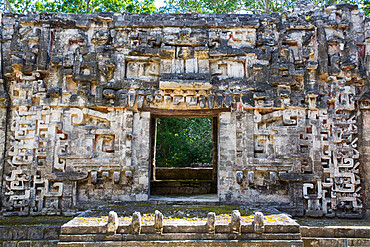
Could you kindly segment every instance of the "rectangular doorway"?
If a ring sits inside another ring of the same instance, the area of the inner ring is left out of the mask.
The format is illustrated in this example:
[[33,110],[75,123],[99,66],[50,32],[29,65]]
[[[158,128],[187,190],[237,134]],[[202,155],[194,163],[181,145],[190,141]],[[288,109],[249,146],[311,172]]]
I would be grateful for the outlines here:
[[151,119],[151,156],[150,195],[155,196],[193,196],[209,194],[217,195],[217,166],[218,150],[217,146],[218,138],[218,117],[196,117],[168,116],[154,115]]

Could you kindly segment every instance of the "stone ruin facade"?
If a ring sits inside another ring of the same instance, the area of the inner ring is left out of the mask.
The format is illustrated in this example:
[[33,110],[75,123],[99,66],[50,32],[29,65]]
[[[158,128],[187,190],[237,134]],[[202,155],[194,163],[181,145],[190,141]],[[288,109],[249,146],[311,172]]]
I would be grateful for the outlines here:
[[1,211],[3,215],[69,215],[79,209],[108,202],[145,201],[150,198],[150,181],[153,175],[153,136],[155,132],[154,118],[163,116],[210,117],[216,118],[217,148],[216,164],[217,195],[219,202],[237,202],[273,205],[294,215],[354,217],[361,217],[369,206],[370,138],[370,94],[368,87],[370,56],[370,23],[355,5],[332,5],[322,9],[296,4],[293,13],[262,15],[137,14],[108,13],[82,14],[43,13],[23,15],[4,13],[1,18],[1,41],[0,128],[0,171]]

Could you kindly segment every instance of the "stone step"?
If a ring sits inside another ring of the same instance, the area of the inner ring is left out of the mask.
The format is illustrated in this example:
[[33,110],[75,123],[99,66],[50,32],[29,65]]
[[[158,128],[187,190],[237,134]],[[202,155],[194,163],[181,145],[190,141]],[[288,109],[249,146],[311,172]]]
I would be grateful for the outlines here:
[[370,245],[370,239],[368,238],[328,238],[308,237],[303,237],[302,239],[304,243],[304,246],[311,247],[334,247],[332,246],[338,247],[342,246],[351,247],[369,247]]
[[113,235],[101,234],[87,234],[65,235],[60,235],[60,242],[77,242],[104,241],[153,241],[176,240],[180,241],[189,240],[221,240],[225,241],[238,240],[259,240],[263,241],[268,240],[301,240],[301,235],[298,233],[286,233],[270,234],[266,233],[262,234],[255,234],[253,233],[237,235],[238,234],[223,234],[181,233],[176,233],[170,234],[142,234],[138,235],[130,234],[117,234]]
[[180,241],[175,240],[171,241],[127,241],[116,242],[112,241],[108,242],[59,242],[58,247],[64,246],[73,247],[103,247],[107,246],[112,247],[121,246],[140,247],[138,246],[159,247],[172,247],[176,246],[193,247],[199,246],[216,247],[252,246],[270,246],[277,247],[281,246],[288,247],[303,247],[303,243],[302,240],[270,240],[266,241],[256,240],[216,240]]
[[300,229],[301,233],[303,237],[328,238],[369,238],[370,234],[370,226],[329,226],[321,227],[305,226],[301,226]]
[[18,246],[31,247],[57,247],[58,245],[58,240],[18,240],[16,241],[0,241],[0,247],[14,247]]

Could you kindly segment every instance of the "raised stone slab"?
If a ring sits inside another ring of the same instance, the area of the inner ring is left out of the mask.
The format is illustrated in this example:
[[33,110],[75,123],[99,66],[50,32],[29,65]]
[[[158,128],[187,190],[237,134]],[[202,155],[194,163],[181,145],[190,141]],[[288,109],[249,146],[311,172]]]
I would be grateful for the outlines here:
[[217,216],[213,213],[209,213],[207,218],[177,218],[165,217],[158,211],[154,214],[145,214],[142,218],[139,212],[135,212],[132,217],[117,217],[115,212],[110,212],[109,217],[105,216],[101,217],[78,217],[74,219],[62,226],[61,231],[59,246],[162,246],[177,246],[181,241],[181,246],[296,246],[304,246],[301,237],[299,224],[285,214],[271,215],[264,216],[260,211],[253,216],[241,216],[239,211],[234,210],[231,215],[219,215]]

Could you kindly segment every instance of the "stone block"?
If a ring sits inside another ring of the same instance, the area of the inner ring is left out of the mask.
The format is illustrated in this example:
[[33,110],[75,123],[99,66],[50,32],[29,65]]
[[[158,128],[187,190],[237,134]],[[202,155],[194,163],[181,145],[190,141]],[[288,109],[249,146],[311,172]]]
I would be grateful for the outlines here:
[[107,227],[107,234],[116,234],[117,228],[118,230],[119,223],[119,219],[117,213],[113,211],[110,211],[108,216]]
[[6,241],[2,243],[3,245],[3,247],[17,247],[18,245],[18,241]]
[[132,216],[131,226],[131,230],[133,234],[137,234],[137,235],[141,233],[141,216],[140,212],[135,212]]
[[32,246],[32,241],[19,241],[17,244],[17,246],[22,247],[32,247],[33,245]]
[[24,240],[28,239],[28,227],[16,227],[11,229],[12,233],[12,239],[15,240]]
[[0,239],[1,241],[6,240],[11,240],[12,238],[12,229],[10,227],[4,226],[0,226]]
[[255,233],[262,234],[265,230],[264,217],[263,213],[259,212],[256,212],[254,215],[253,225],[254,227],[254,231]]
[[358,226],[353,228],[356,228],[354,229],[355,233],[354,232],[354,237],[359,238],[368,238],[370,235],[370,228],[368,227],[364,227]]
[[45,227],[43,233],[43,239],[47,240],[51,240],[58,239],[59,237],[60,231],[60,227],[48,226],[49,227]]
[[320,243],[319,239],[313,238],[303,238],[303,242],[304,246],[320,247],[321,246]]
[[210,233],[215,233],[216,217],[215,213],[213,212],[209,212],[207,216],[207,232]]
[[337,247],[338,245],[338,239],[332,238],[322,238],[320,239],[319,240],[319,245],[321,246],[325,246],[323,247],[327,246],[330,247],[328,246]]
[[370,242],[370,240],[367,238],[355,238],[353,239],[348,239],[348,246],[357,246],[362,247],[369,246]]
[[32,227],[28,227],[27,232],[27,238],[25,238],[29,240],[33,239],[31,240],[38,239],[44,239],[44,234],[43,236],[44,228],[43,226],[34,226]]
[[157,234],[162,234],[163,230],[163,215],[160,211],[156,210],[155,213],[155,220],[154,224],[155,230]]
[[237,210],[233,210],[231,218],[231,222],[230,224],[232,232],[233,233],[240,234],[241,230],[241,216],[239,211]]

